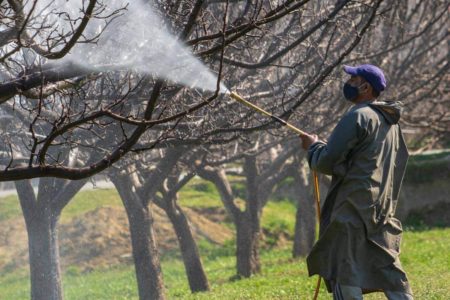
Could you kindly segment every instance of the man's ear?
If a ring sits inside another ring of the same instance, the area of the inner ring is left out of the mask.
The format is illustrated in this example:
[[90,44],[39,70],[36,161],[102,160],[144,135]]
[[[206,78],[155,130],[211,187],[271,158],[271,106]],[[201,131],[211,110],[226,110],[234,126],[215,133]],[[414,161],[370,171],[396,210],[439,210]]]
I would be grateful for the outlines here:
[[359,86],[359,92],[362,94],[368,92],[369,92],[369,91],[371,87],[369,83],[367,82],[365,82]]

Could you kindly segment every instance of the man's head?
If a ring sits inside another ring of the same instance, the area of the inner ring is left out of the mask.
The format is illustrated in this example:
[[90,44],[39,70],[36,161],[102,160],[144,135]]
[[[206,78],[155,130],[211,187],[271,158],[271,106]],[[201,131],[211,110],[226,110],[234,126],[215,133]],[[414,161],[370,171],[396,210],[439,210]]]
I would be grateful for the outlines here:
[[344,66],[344,71],[352,77],[345,83],[343,91],[346,99],[355,103],[358,103],[366,101],[371,101],[378,97],[382,91],[386,88],[386,80],[384,75],[381,69],[373,65],[367,64],[354,67],[348,66]]

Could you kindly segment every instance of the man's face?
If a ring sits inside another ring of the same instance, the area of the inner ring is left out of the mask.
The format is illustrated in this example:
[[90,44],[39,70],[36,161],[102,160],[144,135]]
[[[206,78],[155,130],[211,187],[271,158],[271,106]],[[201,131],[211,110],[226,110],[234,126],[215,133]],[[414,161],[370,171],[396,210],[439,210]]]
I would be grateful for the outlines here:
[[360,76],[351,76],[350,79],[348,79],[346,83],[348,83],[353,86],[356,87],[357,87],[364,83],[364,79]]
[[348,84],[352,86],[357,89],[358,93],[353,99],[349,99],[350,101],[354,103],[358,103],[362,100],[365,101],[369,100],[373,98],[372,91],[371,87],[370,86],[364,78],[360,76],[351,76],[346,82],[346,84]]

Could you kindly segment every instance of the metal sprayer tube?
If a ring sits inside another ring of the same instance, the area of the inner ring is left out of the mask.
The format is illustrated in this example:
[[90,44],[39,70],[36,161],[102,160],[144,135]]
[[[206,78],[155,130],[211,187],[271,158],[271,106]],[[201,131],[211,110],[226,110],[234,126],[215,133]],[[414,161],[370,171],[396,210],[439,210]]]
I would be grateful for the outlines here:
[[307,135],[307,133],[301,130],[293,125],[278,117],[268,112],[263,109],[244,99],[240,96],[234,92],[230,92],[230,97],[253,109],[258,111],[263,114],[270,117],[285,126],[289,128],[297,133],[302,136]]

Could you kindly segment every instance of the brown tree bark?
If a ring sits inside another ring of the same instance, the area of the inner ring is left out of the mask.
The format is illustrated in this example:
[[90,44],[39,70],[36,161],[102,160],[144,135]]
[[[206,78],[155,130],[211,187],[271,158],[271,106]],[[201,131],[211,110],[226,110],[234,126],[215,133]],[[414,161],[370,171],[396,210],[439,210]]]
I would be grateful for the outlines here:
[[155,198],[156,193],[163,183],[183,152],[182,148],[170,148],[159,161],[155,168],[151,171],[143,172],[140,175],[144,184],[142,185],[134,165],[129,165],[123,169],[128,169],[127,172],[111,172],[109,177],[116,187],[125,207],[128,216],[132,246],[132,250],[140,299],[165,299],[165,292],[155,236],[153,229],[153,219],[149,204],[150,200]]
[[172,224],[176,234],[179,244],[190,288],[192,292],[209,291],[209,285],[207,277],[203,267],[198,248],[191,230],[189,222],[183,210],[172,200],[165,199],[165,205],[163,207]]
[[202,168],[197,168],[197,174],[203,178],[214,183],[221,197],[221,199],[227,211],[231,217],[236,228],[236,270],[238,276],[248,277],[260,271],[260,265],[258,251],[259,234],[260,232],[258,219],[256,224],[252,224],[251,215],[247,209],[243,213],[234,202],[234,196],[229,182],[223,169],[217,169],[207,166]]
[[[306,256],[309,253],[313,246],[315,238],[315,220],[314,216],[310,216],[314,214],[314,207],[311,208],[311,205],[306,203],[305,198],[298,197],[298,206],[296,214],[296,218],[294,238],[293,250],[292,254],[294,258]],[[311,209],[313,212],[311,214]]]
[[138,288],[139,299],[143,300],[152,299],[159,300],[165,299],[165,294],[160,264],[159,255],[157,249],[156,242],[153,230],[153,218],[151,212],[137,194],[131,191],[132,184],[125,176],[118,178],[111,178],[116,187],[125,207],[128,218],[129,224],[133,258],[134,262]]
[[248,277],[261,271],[261,266],[259,252],[260,228],[259,221],[251,217],[248,211],[241,216],[243,217],[236,222],[236,261],[237,275],[248,278]]
[[258,185],[258,171],[256,163],[256,156],[247,156],[244,161],[244,168],[246,176],[247,184],[246,210],[235,223],[236,225],[236,245],[237,273],[239,276],[248,277],[261,271],[261,265],[259,256],[260,222],[261,213],[262,207],[260,201],[260,197],[259,193],[260,189]]

